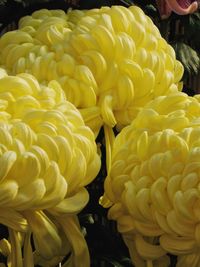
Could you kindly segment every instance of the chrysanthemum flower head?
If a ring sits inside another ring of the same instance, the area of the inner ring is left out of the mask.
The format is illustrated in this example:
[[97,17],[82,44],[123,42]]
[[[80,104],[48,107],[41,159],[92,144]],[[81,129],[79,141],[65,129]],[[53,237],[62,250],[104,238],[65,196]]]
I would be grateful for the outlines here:
[[178,256],[177,266],[198,267],[200,263],[199,250],[199,227],[200,219],[199,214],[200,194],[199,190],[200,156],[200,123],[199,118],[200,104],[197,97],[193,98],[181,93],[171,96],[161,96],[148,104],[138,115],[131,125],[124,128],[116,138],[113,149],[111,167],[105,182],[105,193],[100,203],[110,207],[108,214],[109,218],[117,221],[118,230],[123,236],[124,240],[127,245],[134,264],[139,267],[148,266],[169,266],[168,252]]
[[[1,215],[0,222],[9,227],[11,244],[13,245],[11,258],[12,264],[19,259],[19,267],[22,265],[21,249],[18,243],[19,239],[18,231],[26,236],[22,244],[25,248],[24,261],[33,265],[34,260],[30,260],[31,251],[30,240],[32,231],[36,253],[35,264],[47,261],[44,265],[54,266],[47,262],[53,258],[54,263],[68,253],[75,253],[71,257],[74,266],[78,266],[77,255],[83,258],[83,264],[89,267],[89,259],[86,245],[80,231],[76,215],[88,203],[88,194],[84,186],[91,182],[96,176],[99,170],[100,162],[93,133],[85,124],[79,112],[74,105],[67,101],[59,85],[56,81],[51,81],[48,86],[40,86],[36,79],[29,74],[21,74],[17,76],[8,76],[4,71],[0,71],[1,75],[0,84],[0,180],[0,205]],[[79,240],[79,245],[75,244]]]
[[176,60],[174,50],[161,36],[158,30],[149,17],[145,15],[141,9],[135,6],[128,8],[120,6],[114,6],[82,11],[76,10],[69,10],[66,14],[62,11],[54,10],[55,11],[43,10],[37,11],[32,14],[21,19],[18,30],[7,33],[0,39],[1,59],[1,64],[7,67],[9,72],[14,74],[24,72],[32,73],[39,81],[45,84],[52,80],[57,80],[62,87],[68,100],[74,104],[80,110],[85,121],[93,130],[97,134],[101,126],[105,124],[111,127],[116,125],[120,128],[131,123],[132,119],[136,116],[139,110],[149,101],[160,95],[167,95],[181,88],[180,82],[183,72],[183,66]]

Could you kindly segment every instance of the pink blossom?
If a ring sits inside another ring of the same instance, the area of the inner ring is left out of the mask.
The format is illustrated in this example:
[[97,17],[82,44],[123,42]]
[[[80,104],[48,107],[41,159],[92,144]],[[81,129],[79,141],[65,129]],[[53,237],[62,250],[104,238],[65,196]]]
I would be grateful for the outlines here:
[[194,12],[198,9],[198,1],[190,0],[156,0],[159,11],[162,19],[164,19],[169,17],[172,11],[179,15],[185,15],[190,14]]

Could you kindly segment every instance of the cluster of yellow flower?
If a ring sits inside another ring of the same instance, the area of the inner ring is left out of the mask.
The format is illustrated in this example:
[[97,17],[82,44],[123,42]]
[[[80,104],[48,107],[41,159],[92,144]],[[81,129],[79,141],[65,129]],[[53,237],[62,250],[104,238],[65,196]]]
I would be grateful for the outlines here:
[[[70,10],[66,13],[60,10],[40,10],[21,19],[17,30],[5,33],[0,39],[0,118],[0,222],[9,228],[9,241],[4,239],[0,240],[0,248],[8,258],[8,265],[12,267],[32,267],[36,264],[43,266],[56,266],[67,253],[70,257],[63,266],[90,267],[89,253],[78,223],[77,215],[88,202],[88,193],[84,186],[90,183],[97,175],[100,168],[100,161],[95,140],[101,127],[104,127],[107,155],[107,176],[105,182],[105,192],[100,201],[103,206],[110,207],[108,217],[117,221],[118,229],[129,249],[132,260],[137,267],[149,266],[168,266],[169,260],[166,254],[171,253],[179,256],[177,266],[191,267],[199,267],[200,261],[198,254],[200,225],[199,208],[200,143],[198,139],[200,132],[199,122],[200,106],[199,97],[190,97],[180,92],[182,88],[181,78],[183,73],[183,67],[176,59],[173,48],[163,39],[153,22],[136,6],[128,7],[115,6],[89,10]],[[116,126],[121,131],[115,140],[112,128]],[[31,243],[33,237],[34,249]]]
[[112,127],[117,124],[119,128],[129,124],[141,108],[149,101],[160,95],[166,95],[177,90],[177,86],[181,88],[180,80],[183,73],[183,66],[176,60],[174,51],[161,36],[158,30],[149,17],[145,16],[142,10],[135,6],[129,8],[114,6],[112,8],[106,7],[84,11],[70,10],[67,14],[62,11],[38,10],[31,15],[20,19],[18,30],[4,34],[0,41],[1,64],[11,73],[27,72],[33,74],[43,85],[54,79],[57,80],[65,92],[67,100],[73,103],[81,112],[85,121],[96,134],[104,123]]
[[161,96],[147,104],[130,126],[125,127],[116,138],[113,150],[111,167],[105,182],[105,193],[101,201],[110,207],[108,214],[109,218],[117,221],[118,229],[122,234],[125,242],[129,248],[130,254],[136,267],[151,266],[169,266],[169,260],[166,254],[170,253],[179,256],[177,266],[187,267],[191,266],[198,267],[200,264],[199,243],[200,203],[199,199],[200,195],[199,187],[200,181],[200,137],[200,104],[198,97],[189,97],[185,94],[179,93],[169,96]]
[[[83,187],[96,177],[100,167],[100,158],[97,153],[97,149],[93,132],[86,126],[80,114],[73,104],[67,101],[62,89],[56,81],[52,81],[47,85],[40,85],[32,75],[25,73],[9,77],[2,68],[0,83],[0,181],[0,222],[9,227],[10,241],[10,251],[8,261],[11,267],[31,267],[37,264],[44,266],[55,266],[67,253],[71,253],[71,266],[89,266],[89,256],[86,244],[79,227],[76,215],[88,202],[88,191]],[[30,240],[32,234],[35,250],[33,255]],[[21,245],[24,249],[24,258],[22,262]],[[5,239],[0,247],[5,245]]]

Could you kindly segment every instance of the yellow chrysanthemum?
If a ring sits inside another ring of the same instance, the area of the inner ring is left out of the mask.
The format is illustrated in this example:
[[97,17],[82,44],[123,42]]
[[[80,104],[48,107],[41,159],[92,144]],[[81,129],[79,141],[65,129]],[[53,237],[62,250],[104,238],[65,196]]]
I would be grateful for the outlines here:
[[117,124],[120,128],[130,123],[144,104],[160,95],[166,95],[178,90],[176,86],[181,87],[179,82],[183,73],[183,66],[176,60],[174,50],[161,36],[158,30],[149,17],[145,15],[141,9],[135,6],[128,8],[120,6],[114,6],[82,11],[76,10],[70,10],[66,13],[59,10],[42,10],[34,12],[31,16],[26,16],[20,20],[18,30],[6,33],[0,40],[1,62],[12,74],[27,72],[31,73],[41,82],[45,84],[52,80],[57,80],[62,87],[68,100],[78,107],[85,121],[92,129],[96,135],[103,124],[113,127]]
[[199,240],[200,218],[199,214],[200,206],[199,176],[200,172],[200,122],[199,118],[200,110],[199,96],[193,98],[181,93],[170,96],[161,96],[149,103],[138,115],[131,125],[124,128],[115,139],[110,170],[105,181],[105,193],[101,200],[102,205],[109,207],[108,218],[117,221],[118,229],[128,247],[132,259],[136,267],[143,267],[150,266],[161,267],[169,266],[168,252],[178,256],[177,267],[200,267]]
[[[84,187],[94,179],[99,171],[100,163],[94,136],[91,130],[85,124],[79,112],[74,105],[67,101],[58,83],[52,80],[47,86],[40,86],[35,78],[29,74],[21,74],[17,76],[8,76],[5,71],[0,70],[1,77],[0,82],[0,201],[0,223],[9,227],[11,247],[11,266],[22,267],[21,246],[25,244],[24,259],[25,265],[31,267],[38,263],[42,266],[53,266],[69,252],[73,253],[69,259],[74,267],[89,266],[89,257],[86,244],[82,236],[76,215],[88,202],[88,193]],[[36,251],[32,260],[30,240],[32,232]]]

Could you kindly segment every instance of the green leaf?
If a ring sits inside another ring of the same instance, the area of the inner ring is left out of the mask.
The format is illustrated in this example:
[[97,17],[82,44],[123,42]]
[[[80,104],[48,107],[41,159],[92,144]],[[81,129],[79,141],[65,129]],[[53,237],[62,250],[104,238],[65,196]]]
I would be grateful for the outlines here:
[[185,27],[185,31],[186,35],[190,36],[194,34],[195,34],[200,31],[200,13],[198,12],[191,14],[188,16],[188,22],[186,26]]
[[177,42],[173,44],[172,44],[176,53],[177,59],[182,63],[184,67],[186,72],[190,75],[193,74],[197,74],[199,70],[200,66],[200,60],[199,56],[195,50],[191,47],[188,45],[182,42]]
[[6,0],[0,0],[0,5],[6,5],[4,4],[8,1]]
[[196,12],[196,13],[190,15],[189,18],[188,24],[186,28],[185,29],[185,33],[187,37],[188,38],[191,45],[197,49],[199,49],[198,50],[200,54],[200,47],[199,34],[198,34],[200,31],[200,12]]
[[155,6],[151,4],[147,4],[149,5],[146,5],[145,9],[149,11],[150,12],[154,13],[155,15],[157,12],[157,10]]
[[190,23],[195,23],[199,21],[200,19],[200,12],[198,12],[200,11],[196,12],[192,14],[191,13],[189,17]]

